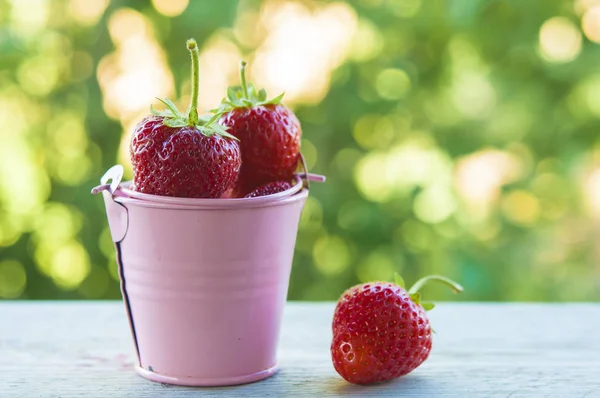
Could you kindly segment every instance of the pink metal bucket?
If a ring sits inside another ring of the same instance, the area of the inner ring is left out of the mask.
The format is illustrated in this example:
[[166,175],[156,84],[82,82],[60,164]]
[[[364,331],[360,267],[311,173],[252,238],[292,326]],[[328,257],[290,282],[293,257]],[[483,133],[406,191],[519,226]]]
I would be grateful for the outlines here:
[[[129,183],[121,183],[123,168],[116,165],[106,173],[93,193],[103,192],[112,239],[115,243],[123,297],[138,357],[137,373],[148,379],[165,383],[195,386],[220,386],[246,383],[272,376],[277,370],[277,347],[283,309],[285,305],[299,219],[308,194],[300,179],[293,189],[276,195],[246,199],[197,199],[171,198],[140,194],[128,189]],[[319,180],[319,176],[304,174],[305,178]]]

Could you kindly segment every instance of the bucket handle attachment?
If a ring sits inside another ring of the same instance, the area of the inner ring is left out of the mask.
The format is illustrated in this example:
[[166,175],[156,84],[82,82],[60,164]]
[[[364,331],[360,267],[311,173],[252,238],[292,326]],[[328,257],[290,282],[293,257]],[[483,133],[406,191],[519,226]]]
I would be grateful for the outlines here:
[[102,177],[100,181],[102,185],[94,187],[91,191],[92,194],[102,193],[105,203],[110,232],[113,242],[117,243],[123,240],[126,234],[128,227],[128,212],[125,206],[115,201],[114,198],[121,195],[119,188],[124,173],[124,169],[122,165],[115,165],[108,170]]
[[141,360],[135,327],[132,314],[129,297],[127,291],[122,258],[121,242],[125,237],[128,227],[128,211],[125,206],[117,202],[114,198],[120,196],[126,196],[120,191],[119,186],[123,178],[124,170],[123,165],[116,165],[107,170],[100,180],[102,185],[94,187],[91,191],[92,194],[102,193],[105,204],[108,221],[112,239],[115,244],[118,270],[121,283],[121,290],[135,346],[139,366],[141,366]]
[[326,177],[322,175],[315,174],[309,173],[306,161],[304,155],[300,152],[300,158],[302,167],[305,172],[296,174],[305,182],[306,189],[310,189],[310,181],[318,183],[323,183],[326,181]]

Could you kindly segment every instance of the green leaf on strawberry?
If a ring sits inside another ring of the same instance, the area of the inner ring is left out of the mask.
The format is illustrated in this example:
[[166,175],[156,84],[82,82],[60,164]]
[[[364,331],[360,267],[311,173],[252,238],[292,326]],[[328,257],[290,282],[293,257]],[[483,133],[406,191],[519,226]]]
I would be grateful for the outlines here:
[[[416,304],[420,305],[427,311],[431,310],[436,306],[431,302],[422,302],[420,293],[418,292],[427,282],[431,281],[435,281],[440,282],[450,287],[455,293],[459,293],[463,291],[463,287],[457,283],[448,278],[442,276],[436,275],[431,275],[422,278],[415,283],[408,291],[409,296]],[[398,284],[398,279],[397,279],[400,275],[396,274],[396,284],[404,288],[403,285]]]
[[395,273],[394,276],[395,282],[396,284],[404,289],[405,287],[405,283],[404,279],[399,275],[401,274]]
[[223,99],[219,108],[212,110],[215,112],[223,113],[238,108],[244,108],[265,105],[275,105],[281,103],[285,93],[282,93],[276,97],[270,100],[267,100],[267,94],[264,88],[257,90],[252,83],[247,83],[246,79],[245,70],[247,65],[247,61],[241,61],[240,66],[241,85],[227,88],[227,96]]
[[227,127],[216,123],[223,111],[218,112],[210,117],[199,117],[197,109],[198,103],[199,77],[199,58],[197,42],[193,39],[187,40],[187,46],[192,58],[192,91],[191,102],[187,114],[183,114],[171,100],[158,98],[167,108],[160,111],[151,106],[150,110],[153,115],[163,118],[163,124],[168,127],[177,128],[181,127],[192,126],[199,130],[202,134],[209,137],[215,134],[236,140],[239,139],[227,132]]
[[431,275],[424,277],[417,281],[409,290],[409,294],[416,293],[429,281],[435,281],[440,282],[445,285],[450,287],[455,293],[460,293],[463,291],[463,287],[459,284],[446,277],[438,275]]
[[[434,303],[426,301],[421,301],[421,294],[417,292],[415,293],[410,293],[409,296],[413,302],[414,302],[418,305],[422,306],[426,311],[432,310],[435,306]],[[397,281],[396,284],[398,284]]]

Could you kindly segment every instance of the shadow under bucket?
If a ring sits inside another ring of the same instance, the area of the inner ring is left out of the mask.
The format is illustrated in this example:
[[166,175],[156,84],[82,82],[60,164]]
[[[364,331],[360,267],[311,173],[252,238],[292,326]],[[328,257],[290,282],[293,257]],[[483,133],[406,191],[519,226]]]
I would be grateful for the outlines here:
[[[299,220],[308,192],[299,177],[296,187],[277,195],[246,199],[192,199],[157,197],[153,195],[132,194],[127,183],[121,183],[123,168],[116,165],[107,172],[93,193],[103,192],[111,234],[116,245],[122,292],[138,357],[138,373],[150,380],[172,384],[196,386],[221,386],[253,382],[273,375],[277,370],[277,348],[283,310],[286,300]],[[305,174],[305,178],[318,180],[323,177]],[[148,196],[154,200],[144,200]]]

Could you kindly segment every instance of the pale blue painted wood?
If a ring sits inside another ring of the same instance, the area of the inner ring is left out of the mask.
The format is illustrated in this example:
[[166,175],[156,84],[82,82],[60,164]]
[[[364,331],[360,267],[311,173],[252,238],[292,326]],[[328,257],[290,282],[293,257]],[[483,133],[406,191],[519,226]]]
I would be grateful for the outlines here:
[[134,353],[123,306],[120,302],[0,302],[0,397],[145,397],[250,396],[293,397],[360,396],[479,397],[600,397],[600,304],[471,304],[441,303],[429,314],[435,329],[433,352],[428,360],[411,374],[393,382],[365,388],[348,384],[335,373],[330,360],[329,347],[331,336],[330,326],[334,303],[288,303],[281,337],[280,360],[281,370],[276,376],[261,382],[232,388],[184,388],[157,384],[141,378],[133,371]]

